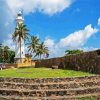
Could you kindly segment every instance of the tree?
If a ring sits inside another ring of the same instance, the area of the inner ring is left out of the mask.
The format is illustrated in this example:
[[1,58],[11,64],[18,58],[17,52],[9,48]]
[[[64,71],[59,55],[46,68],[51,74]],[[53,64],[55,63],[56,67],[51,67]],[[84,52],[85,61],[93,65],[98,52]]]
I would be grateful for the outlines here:
[[[28,39],[28,35],[30,35],[26,32],[30,31],[26,28],[26,24],[25,26],[22,22],[21,24],[18,24],[17,28],[16,28],[14,33],[13,33],[12,37],[14,41],[19,42],[20,46],[20,59],[21,57],[21,43],[24,38],[24,40]],[[20,61],[21,63],[21,58]]]
[[45,46],[43,42],[37,47],[35,58],[37,56],[39,56],[41,60],[41,57],[41,56],[46,54],[47,56],[49,53],[48,47]]
[[67,50],[65,51],[66,55],[73,54],[78,54],[83,52],[83,50],[77,50],[79,49],[75,50]]
[[27,43],[28,47],[28,51],[32,53],[36,53],[37,48],[39,45],[39,41],[40,39],[36,36],[31,36],[31,39],[29,43]]
[[3,47],[1,43],[0,45],[0,63],[4,62],[3,61],[3,48],[1,47]]
[[49,56],[48,52],[49,52],[48,48],[45,46],[43,42],[41,43],[40,44],[40,39],[36,36],[31,36],[31,40],[30,40],[28,44],[27,42],[28,48],[28,52],[30,52],[34,54],[35,56],[34,57],[38,56],[41,60],[41,56],[44,55],[47,57]]
[[9,57],[9,49],[11,49],[7,46],[4,46],[3,54],[4,58],[3,56],[4,60],[5,63],[6,61],[6,63],[10,61],[8,61]]
[[14,63],[15,52],[11,50],[9,52],[9,60],[8,58],[9,63]]
[[15,52],[11,50],[10,49],[8,46],[5,46],[1,45],[0,48],[0,63],[5,63],[3,62],[8,63],[14,63]]

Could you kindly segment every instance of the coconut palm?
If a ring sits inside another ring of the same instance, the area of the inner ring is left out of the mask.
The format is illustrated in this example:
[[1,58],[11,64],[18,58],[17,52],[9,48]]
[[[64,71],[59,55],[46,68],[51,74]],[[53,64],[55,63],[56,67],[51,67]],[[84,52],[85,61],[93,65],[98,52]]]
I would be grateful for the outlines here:
[[[28,39],[28,34],[29,36],[28,32],[29,30],[25,27],[27,26],[22,23],[18,24],[18,25],[15,29],[15,31],[12,36],[13,40],[17,42],[19,42],[20,46],[20,59],[21,57],[21,43],[24,38],[24,40]],[[20,61],[21,63],[21,58]]]
[[35,53],[36,53],[37,48],[39,45],[39,41],[40,39],[36,36],[31,36],[31,40],[28,44],[27,42],[28,48],[28,52]]
[[37,47],[35,58],[37,56],[39,56],[41,60],[41,57],[41,56],[46,54],[47,55],[49,51],[48,49],[49,48],[45,46],[43,42]]

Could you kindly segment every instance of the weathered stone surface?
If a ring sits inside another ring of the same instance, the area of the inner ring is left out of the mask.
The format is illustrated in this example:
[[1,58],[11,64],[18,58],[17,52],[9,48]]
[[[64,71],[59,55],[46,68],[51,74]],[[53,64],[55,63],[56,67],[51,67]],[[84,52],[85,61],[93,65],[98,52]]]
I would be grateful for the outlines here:
[[90,76],[78,77],[64,78],[6,78],[0,77],[0,82],[5,82],[3,83],[9,82],[13,83],[11,82],[20,83],[26,84],[24,83],[33,84],[37,83],[35,84],[45,83],[49,83],[56,82],[54,83],[61,82],[80,82],[91,81],[95,81],[100,80],[100,75],[95,75],[97,76],[93,75],[95,76]]
[[93,73],[98,74],[100,74],[100,50],[97,50],[95,51],[82,53],[80,54],[69,55],[65,57],[55,58],[42,60],[40,61],[36,61],[35,67],[40,67],[44,66],[42,67],[52,68],[52,66],[58,66],[58,68],[63,69],[68,69],[82,71]]
[[98,98],[99,98],[100,94],[100,76],[86,76],[84,77],[63,78],[48,78],[36,79],[38,78],[33,79],[15,78],[0,78],[0,98],[7,98],[7,100],[39,100],[77,100],[74,98],[83,97],[89,97],[94,96]]

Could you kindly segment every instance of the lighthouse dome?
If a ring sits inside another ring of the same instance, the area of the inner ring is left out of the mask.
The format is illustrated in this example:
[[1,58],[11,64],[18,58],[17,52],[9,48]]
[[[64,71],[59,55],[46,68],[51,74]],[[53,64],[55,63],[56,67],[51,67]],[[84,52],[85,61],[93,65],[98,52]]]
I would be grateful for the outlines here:
[[22,12],[21,9],[18,13],[18,16],[22,16]]

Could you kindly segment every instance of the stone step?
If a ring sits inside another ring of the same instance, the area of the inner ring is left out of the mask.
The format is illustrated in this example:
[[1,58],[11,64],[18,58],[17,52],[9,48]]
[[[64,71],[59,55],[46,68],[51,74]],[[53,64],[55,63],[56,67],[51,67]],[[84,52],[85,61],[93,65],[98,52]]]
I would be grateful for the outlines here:
[[[95,97],[97,99],[95,100],[100,100],[100,93],[94,93],[90,94],[81,95],[71,96],[59,96],[45,97],[30,97],[26,96],[28,97],[24,96],[25,97],[19,96],[4,96],[0,95],[0,98],[3,98],[7,100],[78,100],[78,98],[89,98]],[[83,99],[85,100],[87,99]]]
[[29,84],[15,83],[9,83],[11,82],[6,83],[0,82],[0,88],[13,89],[21,89],[19,90],[24,89],[35,90],[39,89],[38,90],[40,89],[41,90],[44,89],[42,90],[50,89],[48,90],[53,89],[69,89],[73,88],[72,89],[76,88],[80,88],[84,87],[82,88],[87,87],[88,88],[89,87],[100,86],[100,81],[91,81],[89,82],[81,82],[83,83],[78,82],[72,83],[74,82],[69,82],[55,83],[50,83],[36,84]]
[[100,93],[100,86],[98,87],[93,87],[83,88],[69,89],[59,89],[45,90],[37,90],[33,91],[35,90],[31,90],[27,89],[29,90],[25,89],[24,90],[20,89],[22,90],[16,89],[0,89],[0,95],[5,96],[21,96],[24,97],[24,96],[28,97],[26,96],[31,97],[46,97],[61,96],[71,96],[80,95],[91,94],[96,93]]
[[[51,78],[33,79],[15,78],[0,78],[0,97],[7,97],[8,99],[9,100],[13,99],[20,100],[69,100],[76,100],[74,99],[83,96],[83,97],[87,96],[88,97],[92,95],[93,96],[100,97],[100,76],[97,75],[97,76],[74,77],[72,78]],[[53,99],[56,98],[58,99]],[[98,98],[97,100],[99,100]]]
[[38,82],[39,84],[42,83],[51,83],[55,82],[53,83],[62,82],[79,82],[92,81],[100,80],[100,75],[93,75],[95,76],[90,76],[78,77],[64,78],[39,78],[41,79],[37,78],[26,79],[24,78],[2,78],[1,76],[0,81],[1,82],[10,82],[21,83],[25,84],[23,83],[30,83],[28,84],[32,83],[36,84],[35,83],[37,84]]
[[100,81],[100,78],[97,79],[93,80],[95,79],[89,80],[84,80],[74,81],[76,80],[70,81],[62,81],[58,82],[60,81],[56,82],[55,81],[53,82],[45,82],[41,83],[40,81],[40,83],[32,82],[28,83],[28,82],[23,83],[21,82],[16,82],[4,81],[0,82],[0,84],[6,84],[4,83],[11,84],[19,84],[30,85],[34,85],[32,84],[36,85],[43,84],[43,85],[48,84],[63,84],[76,83],[81,83],[92,82],[96,82]]

